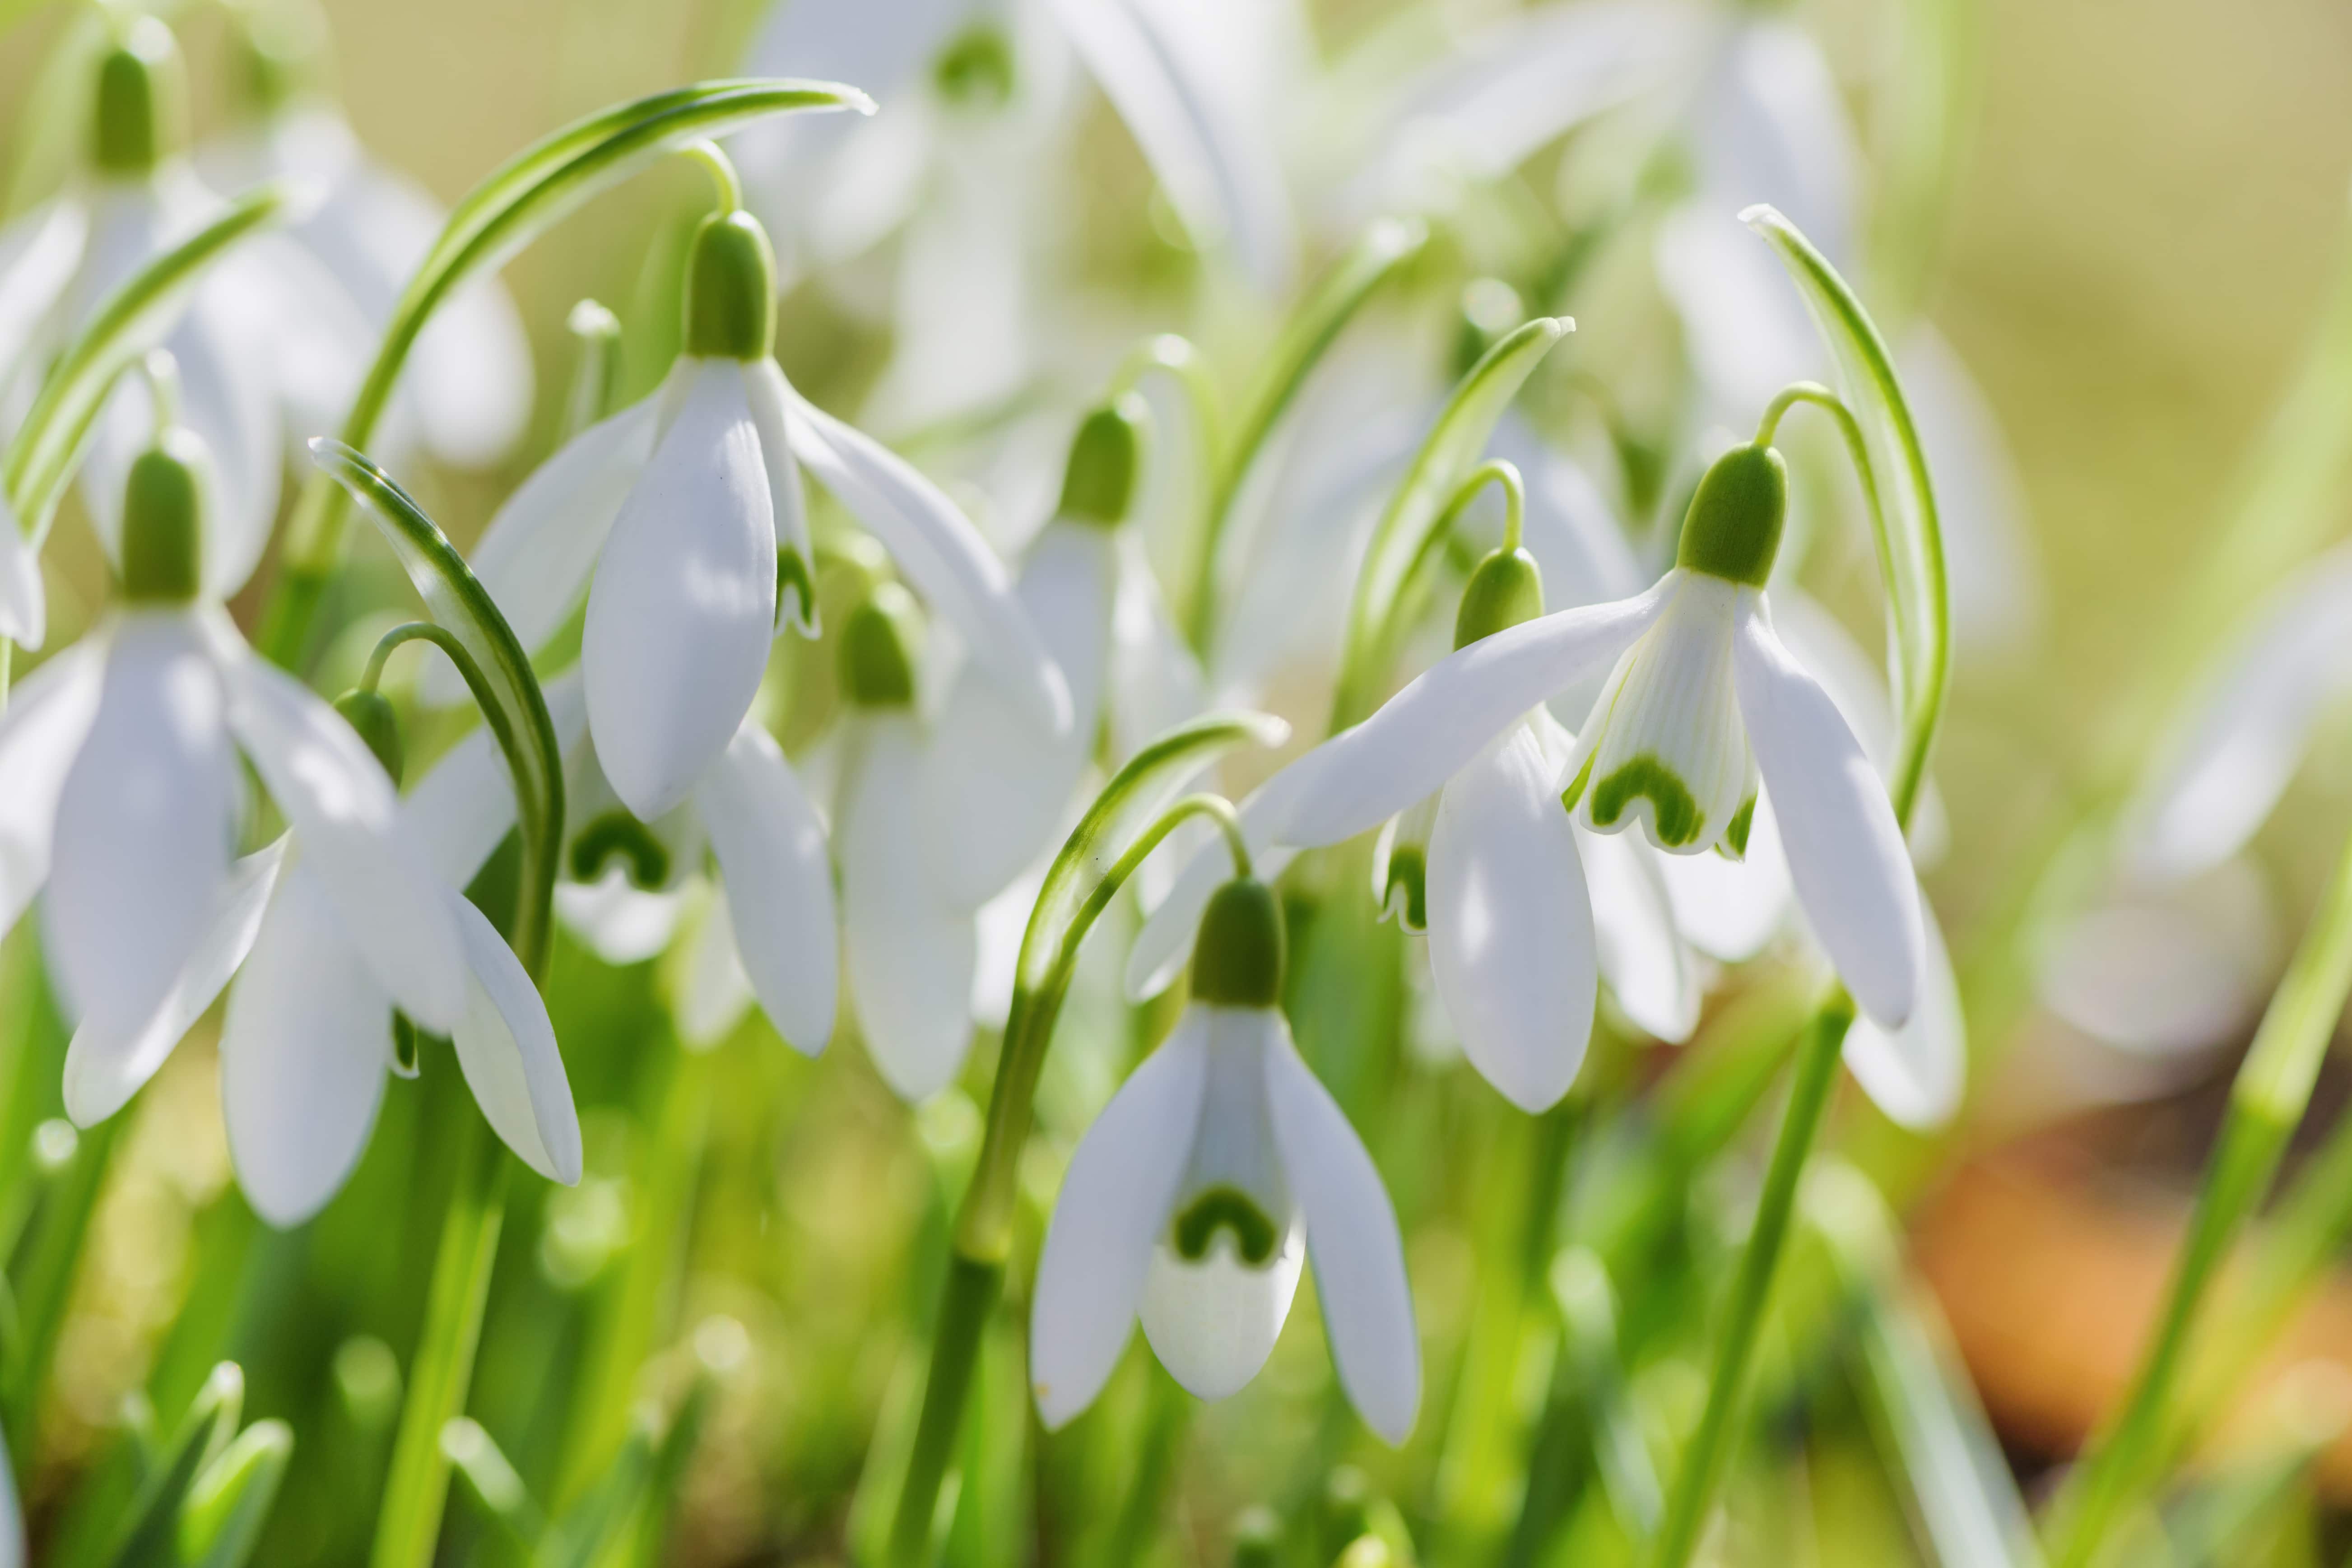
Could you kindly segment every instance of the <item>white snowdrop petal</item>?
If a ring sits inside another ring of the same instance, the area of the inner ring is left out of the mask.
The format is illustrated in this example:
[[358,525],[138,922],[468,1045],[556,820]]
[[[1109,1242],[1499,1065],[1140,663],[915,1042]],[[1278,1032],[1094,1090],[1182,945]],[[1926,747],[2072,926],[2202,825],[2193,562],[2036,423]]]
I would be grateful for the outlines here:
[[1759,795],[1750,822],[1746,855],[1737,863],[1718,855],[1655,857],[1653,861],[1667,889],[1676,927],[1699,952],[1724,963],[1742,963],[1762,952],[1788,918],[1791,896],[1787,861],[1770,797]]
[[1667,864],[1711,858],[1661,857],[1629,835],[1584,835],[1578,839],[1595,914],[1599,969],[1626,1017],[1656,1038],[1674,1044],[1685,1040],[1696,1025],[1703,997],[1696,963],[1675,926],[1675,908],[1664,876]]
[[712,889],[688,933],[682,968],[676,976],[672,1002],[673,1018],[682,1044],[690,1050],[700,1051],[715,1047],[728,1036],[757,999],[734,936],[727,899]]
[[2032,533],[2025,488],[1998,416],[1958,353],[1932,325],[1923,321],[1910,326],[1898,353],[1898,373],[1934,484],[1956,646],[1964,653],[2020,653],[2036,638],[2048,616],[2048,587]]
[[4,493],[0,495],[0,635],[28,650],[38,650],[46,640],[46,597],[37,545],[22,532],[18,521]]
[[154,1014],[199,940],[229,868],[236,777],[219,676],[193,616],[143,612],[124,617],[110,638],[96,715],[65,779],[56,809],[53,859],[46,903],[48,951],[69,1004],[81,1021],[110,1034],[129,1034]]
[[604,963],[623,968],[645,962],[667,950],[686,912],[689,896],[682,888],[640,889],[632,883],[624,866],[609,866],[593,882],[559,881],[554,890],[554,911],[565,927]]
[[489,921],[463,896],[451,892],[446,898],[462,935],[470,980],[466,1008],[451,1036],[461,1070],[488,1122],[515,1153],[541,1175],[567,1185],[578,1183],[583,1173],[583,1146],[576,1111],[558,1045],[541,994],[519,960]]
[[1165,1230],[1198,1123],[1204,1083],[1206,1020],[1196,1008],[1132,1075],[1081,1140],[1064,1177],[1040,1255],[1032,1301],[1030,1364],[1036,1402],[1046,1426],[1056,1429],[1090,1405],[1115,1369],[1133,1328],[1156,1244]]
[[26,1559],[26,1547],[21,1506],[14,1479],[13,1466],[5,1434],[0,1432],[0,1568],[22,1568]]
[[466,984],[463,953],[426,849],[403,816],[391,781],[352,726],[298,680],[241,649],[222,669],[229,695],[228,721],[264,783],[299,836],[304,858],[360,944],[362,959],[402,1007],[425,1026],[446,1034],[463,1010]]
[[106,641],[95,636],[53,656],[16,688],[0,717],[0,931],[12,927],[48,878],[59,795],[68,774],[96,716],[104,682]]
[[2041,954],[2036,987],[2043,1005],[2073,1027],[2133,1056],[2179,1059],[2222,1044],[2252,1026],[2274,981],[2282,948],[2276,914],[2263,882],[2242,860],[2232,860],[2184,882],[2125,889],[2057,926]]
[[370,972],[310,866],[299,858],[281,878],[229,1000],[220,1045],[222,1103],[231,1157],[242,1189],[257,1213],[273,1226],[289,1229],[318,1213],[342,1185],[362,1153],[382,1099],[390,1058],[392,1003]]
[[819,1055],[829,1039],[835,1011],[839,963],[831,872],[824,822],[773,739],[755,723],[746,723],[697,790],[696,799],[720,868],[733,944],[764,1010],[784,1041],[808,1056]]
[[1058,734],[1075,721],[1068,684],[1013,592],[1011,576],[967,517],[940,489],[903,458],[790,391],[792,446],[803,464],[887,548],[909,584],[962,638],[974,659],[992,672],[1036,722]]
[[1378,1171],[1340,1108],[1298,1055],[1279,1012],[1264,1014],[1269,1036],[1265,1063],[1273,1127],[1286,1177],[1304,1213],[1309,1255],[1339,1379],[1366,1423],[1392,1446],[1401,1446],[1412,1427],[1421,1394],[1421,1355],[1399,1225]]
[[1111,622],[1106,721],[1113,762],[1122,763],[1150,740],[1204,711],[1208,706],[1206,681],[1194,653],[1176,626],[1139,531],[1123,532],[1118,542],[1118,568]]
[[1103,528],[1058,519],[1043,529],[1024,560],[1016,593],[1067,682],[1078,721],[1057,734],[1043,727],[988,675],[968,665],[948,696],[929,741],[922,766],[919,822],[940,888],[955,903],[976,910],[1050,847],[1090,758],[1103,700],[1114,590],[1113,541]]
[[1920,985],[1925,941],[1915,875],[1884,786],[1826,690],[1801,668],[1771,632],[1759,595],[1743,604],[1735,642],[1738,699],[1765,789],[1773,800],[1794,891],[1810,924],[1863,1010],[1882,1026],[1898,1029],[1910,1016]]
[[730,741],[758,689],[773,635],[776,567],[772,507],[740,363],[712,361],[697,364],[678,411],[625,504],[597,565],[589,597],[582,658],[592,728],[604,772],[620,798],[638,818],[650,822],[679,803]]
[[1945,1125],[1958,1110],[1965,1090],[1968,1057],[1966,1028],[1958,983],[1942,933],[1923,892],[1919,897],[1926,941],[1922,990],[1911,1017],[1897,1030],[1886,1030],[1866,1016],[1854,1019],[1842,1050],[1845,1065],[1879,1109],[1896,1124],[1914,1131],[1929,1131]]
[[762,359],[744,366],[749,405],[758,434],[770,491],[777,549],[796,552],[808,575],[808,585],[793,585],[791,604],[778,604],[780,619],[793,622],[805,636],[818,635],[818,606],[807,595],[814,587],[815,556],[808,522],[804,489],[791,442],[791,395],[781,371],[772,359]]
[[[515,824],[516,806],[511,773],[494,736],[485,725],[471,731],[438,758],[405,797],[404,812],[425,848],[434,875],[446,885],[461,889],[470,883]],[[581,747],[587,723],[584,689],[576,666],[543,684],[542,689],[560,754],[570,759]]]
[[1337,843],[1372,827],[1437,789],[1507,729],[1556,690],[1621,654],[1656,619],[1682,574],[1672,574],[1637,598],[1560,611],[1497,632],[1454,653],[1424,671],[1369,719],[1297,760],[1283,772],[1296,775],[1281,821],[1268,824],[1270,840],[1304,847]]
[[1533,735],[1522,724],[1455,775],[1440,796],[1426,871],[1428,950],[1434,982],[1474,1067],[1524,1111],[1538,1112],[1556,1102],[1572,1084],[1589,1043],[1598,984],[1593,913],[1571,822],[1559,805],[1551,773]]
[[1140,1323],[1154,1353],[1172,1378],[1195,1397],[1213,1401],[1229,1397],[1247,1385],[1265,1365],[1286,1320],[1303,1270],[1306,1251],[1299,1226],[1290,1224],[1273,1257],[1263,1265],[1249,1265],[1221,1241],[1197,1262],[1180,1258],[1161,1237],[1152,1248],[1139,1310]]
[[[623,508],[652,455],[664,398],[658,392],[580,433],[541,465],[502,504],[471,552],[469,563],[527,650],[536,650],[561,628],[579,602]],[[463,680],[446,660],[428,658],[418,689],[426,701],[446,707],[469,700]]]
[[132,1033],[111,1033],[88,1023],[76,1029],[63,1068],[63,1098],[68,1115],[79,1125],[88,1127],[113,1114],[149,1079],[215,1000],[253,948],[284,861],[290,836],[282,836],[263,849],[238,860],[220,892],[202,936],[157,1011]]
[[847,984],[861,1035],[886,1080],[909,1103],[923,1100],[950,1084],[961,1066],[972,1032],[970,1001],[977,953],[973,915],[952,907],[932,883],[920,835],[914,827],[920,741],[911,714],[886,713],[862,717],[858,755],[844,774],[844,801],[837,818]]
[[0,383],[11,380],[29,363],[28,353],[44,321],[68,289],[82,256],[89,229],[88,214],[80,201],[61,196],[25,215],[0,230]]

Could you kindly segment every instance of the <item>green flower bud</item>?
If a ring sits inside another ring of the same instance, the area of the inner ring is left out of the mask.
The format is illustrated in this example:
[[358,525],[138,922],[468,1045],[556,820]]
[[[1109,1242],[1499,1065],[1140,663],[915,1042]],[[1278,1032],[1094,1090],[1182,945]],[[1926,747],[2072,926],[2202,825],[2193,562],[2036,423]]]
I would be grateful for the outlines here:
[[123,597],[134,603],[183,604],[194,600],[200,591],[205,505],[205,468],[208,458],[199,437],[176,426],[160,432],[157,445],[133,461],[126,486],[121,551]]
[[1252,877],[1237,877],[1223,885],[1213,897],[1202,916],[1192,961],[1192,994],[1195,1001],[1214,1005],[1270,1008],[1278,1003],[1283,977],[1286,931],[1279,903],[1270,887]]
[[992,19],[981,19],[949,40],[933,62],[934,85],[944,100],[978,108],[999,108],[1011,99],[1016,80],[1013,47],[1003,27]]
[[152,15],[136,19],[100,60],[95,95],[93,159],[100,171],[110,175],[143,176],[186,144],[187,132],[184,64],[171,27]]
[[347,691],[334,700],[333,707],[355,730],[397,787],[403,777],[404,752],[395,712],[388,700],[373,689],[358,688]]
[[1716,460],[1701,479],[1685,520],[1676,563],[1748,585],[1761,586],[1768,579],[1782,533],[1786,510],[1787,479],[1785,464],[1776,449],[1748,444],[1732,448]]
[[1082,423],[1071,447],[1058,510],[1065,517],[1109,524],[1124,521],[1131,506],[1148,426],[1149,409],[1140,395],[1129,393],[1091,412]]
[[913,650],[919,645],[919,624],[912,596],[895,584],[883,584],[852,613],[845,624],[838,658],[842,690],[849,701],[864,708],[910,707],[915,694]]
[[1271,1510],[1261,1505],[1249,1508],[1237,1517],[1233,1526],[1233,1568],[1276,1568],[1281,1560],[1283,1535],[1280,1519]]
[[1454,647],[1458,649],[1503,629],[1539,616],[1543,612],[1541,573],[1531,554],[1521,549],[1490,552],[1477,566],[1466,585],[1457,613]]
[[685,352],[697,356],[754,361],[769,355],[775,331],[776,268],[772,245],[763,228],[749,212],[739,210],[707,217],[697,231],[688,260],[685,297]]

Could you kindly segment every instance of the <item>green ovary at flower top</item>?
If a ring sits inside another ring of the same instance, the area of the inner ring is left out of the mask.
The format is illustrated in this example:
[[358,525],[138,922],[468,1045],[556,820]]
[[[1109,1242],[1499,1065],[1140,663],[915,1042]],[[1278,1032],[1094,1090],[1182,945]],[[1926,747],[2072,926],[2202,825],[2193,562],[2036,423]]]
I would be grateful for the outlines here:
[[1282,912],[1271,889],[1245,876],[1224,882],[1208,902],[1194,956],[1195,994],[1173,1033],[1124,1085],[1074,1152],[1040,1255],[1031,1317],[1030,1371],[1039,1410],[1049,1428],[1062,1426],[1092,1404],[1117,1364],[1138,1319],[1160,1362],[1187,1390],[1206,1400],[1230,1396],[1253,1380],[1275,1345],[1310,1252],[1339,1379],[1369,1425],[1391,1445],[1402,1445],[1414,1422],[1421,1394],[1420,1354],[1397,1220],[1376,1168],[1342,1111],[1299,1057],[1276,1004],[1283,967]]

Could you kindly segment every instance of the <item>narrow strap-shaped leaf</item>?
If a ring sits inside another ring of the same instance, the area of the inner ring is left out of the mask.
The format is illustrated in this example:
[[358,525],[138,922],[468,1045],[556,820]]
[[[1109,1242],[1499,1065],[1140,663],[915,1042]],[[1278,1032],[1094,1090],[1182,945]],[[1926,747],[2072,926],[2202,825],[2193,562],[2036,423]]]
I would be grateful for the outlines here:
[[[856,89],[838,84],[778,79],[706,82],[616,105],[551,134],[509,160],[459,203],[435,245],[405,289],[344,424],[342,442],[358,449],[372,441],[413,346],[436,308],[467,279],[491,271],[594,195],[691,142],[726,134],[764,116],[793,110],[852,109],[871,113],[872,100]],[[306,641],[320,591],[340,552],[345,515],[341,491],[316,479],[304,490],[285,542],[283,575],[263,629],[263,648],[277,663],[295,663]]]
[[1537,365],[1574,323],[1564,318],[1536,318],[1496,342],[1457,384],[1426,437],[1374,531],[1356,583],[1349,612],[1330,728],[1335,733],[1368,717],[1381,698],[1394,610],[1430,532],[1471,468],[1479,460],[1500,416]]
[[1861,429],[1878,504],[1873,517],[1897,654],[1894,685],[1901,710],[1902,747],[1890,791],[1899,819],[1907,824],[1925,775],[1927,754],[1943,701],[1948,660],[1948,598],[1938,518],[1924,448],[1885,341],[1849,285],[1794,226],[1769,205],[1748,208],[1740,216],[1769,244],[1787,268],[1831,354],[1839,392]]
[[523,1480],[489,1433],[470,1418],[460,1416],[444,1424],[439,1446],[454,1474],[464,1483],[460,1489],[490,1522],[495,1539],[488,1555],[501,1563],[522,1563],[545,1533],[545,1521]]
[[543,977],[548,951],[551,901],[564,811],[562,756],[546,702],[525,650],[488,594],[448,540],[413,499],[363,455],[339,442],[319,439],[311,444],[314,459],[325,474],[363,500],[436,621],[462,642],[475,668],[466,672],[469,681],[480,678],[473,695],[507,759],[513,777],[524,858],[522,890],[511,939],[517,953],[535,976]]
[[194,1568],[240,1568],[251,1559],[290,1459],[294,1441],[292,1430],[284,1421],[259,1421],[241,1434],[197,1477],[181,1512],[179,1529],[179,1561]]
[[236,1363],[224,1362],[215,1368],[163,1451],[157,1467],[139,1493],[110,1563],[117,1568],[177,1568],[180,1516],[199,1475],[227,1447],[240,1416],[244,1388],[243,1373]]
[[0,458],[0,479],[23,529],[37,541],[44,536],[82,445],[118,375],[162,339],[185,306],[208,268],[241,240],[287,218],[295,197],[288,185],[267,184],[229,205],[207,226],[149,262],[105,298],[47,375],[32,406]]

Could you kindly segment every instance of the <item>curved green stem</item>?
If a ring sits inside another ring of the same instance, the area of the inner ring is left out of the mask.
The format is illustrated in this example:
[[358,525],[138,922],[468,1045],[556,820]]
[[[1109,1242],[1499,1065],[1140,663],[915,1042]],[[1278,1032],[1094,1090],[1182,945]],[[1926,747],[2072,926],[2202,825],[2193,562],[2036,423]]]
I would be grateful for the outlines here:
[[892,1523],[887,1560],[897,1568],[923,1563],[932,1540],[941,1488],[953,1458],[980,1340],[1003,1283],[1016,1209],[1018,1169],[1032,1124],[1035,1089],[1084,938],[1143,859],[1177,826],[1199,816],[1217,823],[1240,867],[1247,868],[1247,849],[1229,805],[1213,795],[1189,795],[1160,811],[1081,897],[1076,890],[1086,869],[1099,863],[1122,818],[1168,780],[1196,771],[1209,757],[1244,741],[1278,745],[1287,728],[1257,714],[1216,714],[1177,728],[1142,748],[1105,786],[1050,868],[1024,934],[978,1164],[959,1206],[922,1403]]
[[361,690],[376,691],[390,655],[400,647],[414,641],[425,641],[441,649],[456,666],[469,689],[487,708],[487,680],[462,643],[453,634],[432,621],[414,621],[401,624],[387,631],[372,649],[358,684]]
[[743,193],[740,178],[731,162],[715,142],[704,138],[681,148],[681,155],[698,163],[712,181],[719,212],[730,213],[741,209]]
[[1428,574],[1451,539],[1454,528],[1481,490],[1491,483],[1504,490],[1506,510],[1505,527],[1499,549],[1506,553],[1519,550],[1523,541],[1525,487],[1519,470],[1509,460],[1497,458],[1481,465],[1466,477],[1421,539],[1390,608],[1387,623],[1374,641],[1374,646],[1392,649],[1416,617]]
[[[546,137],[504,164],[461,202],[404,292],[343,425],[342,444],[362,449],[373,437],[417,338],[438,306],[468,279],[489,272],[579,205],[657,158],[767,115],[796,110],[853,109],[871,113],[872,101],[857,89],[835,84],[776,79],[707,83],[645,98],[601,112]],[[340,488],[316,477],[302,491],[284,538],[279,579],[264,612],[258,643],[266,656],[283,666],[298,664],[305,652],[319,603],[341,550],[348,505]]]

